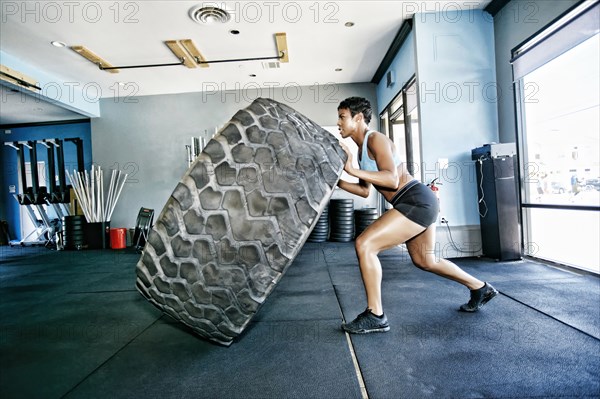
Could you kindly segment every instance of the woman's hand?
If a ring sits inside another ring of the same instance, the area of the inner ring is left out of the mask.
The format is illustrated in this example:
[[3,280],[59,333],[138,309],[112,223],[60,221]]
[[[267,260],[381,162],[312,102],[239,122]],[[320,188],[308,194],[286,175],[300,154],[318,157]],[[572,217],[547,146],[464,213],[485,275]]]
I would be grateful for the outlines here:
[[[371,184],[366,182],[359,178],[359,183],[351,183],[340,179],[337,186],[348,192],[362,197],[367,198],[370,192]],[[340,145],[347,155],[347,159],[343,169],[350,175],[355,176],[361,169],[356,169],[353,164],[353,155],[351,151],[348,146],[344,143],[340,141]]]
[[354,169],[353,164],[353,157],[352,153],[349,148],[345,143],[341,142],[340,141],[340,145],[347,155],[347,159],[345,165],[344,164],[344,169],[347,173],[352,174],[351,171]]

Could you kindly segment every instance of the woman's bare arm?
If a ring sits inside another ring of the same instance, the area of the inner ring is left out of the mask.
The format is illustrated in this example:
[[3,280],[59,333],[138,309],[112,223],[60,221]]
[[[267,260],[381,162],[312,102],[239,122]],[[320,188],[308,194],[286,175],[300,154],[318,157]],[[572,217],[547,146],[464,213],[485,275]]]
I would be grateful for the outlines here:
[[394,162],[392,150],[390,147],[388,139],[381,133],[374,133],[369,136],[369,140],[367,144],[369,149],[373,155],[378,167],[379,171],[367,171],[355,168],[347,163],[345,169],[347,173],[367,183],[392,190],[396,190],[399,186],[399,177],[397,167]]

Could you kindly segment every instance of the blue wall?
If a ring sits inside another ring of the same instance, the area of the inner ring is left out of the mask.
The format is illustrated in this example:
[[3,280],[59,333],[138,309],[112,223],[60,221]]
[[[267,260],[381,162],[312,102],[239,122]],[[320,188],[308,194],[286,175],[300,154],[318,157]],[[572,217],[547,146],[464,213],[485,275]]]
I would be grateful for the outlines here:
[[[484,144],[498,141],[497,90],[496,79],[493,19],[487,12],[479,10],[421,14],[414,15],[416,46],[417,80],[419,91],[423,171],[424,180],[429,181],[438,176],[442,185],[440,189],[441,213],[453,225],[479,225],[475,171],[470,155],[471,150]],[[439,159],[447,159],[450,166],[446,169],[441,169]]]
[[[91,166],[92,155],[91,140],[91,131],[89,121],[65,124],[11,128],[11,134],[1,134],[2,156],[2,194],[0,198],[0,206],[2,210],[0,218],[7,221],[9,226],[9,233],[12,239],[21,239],[20,232],[19,204],[9,191],[9,185],[16,185],[16,193],[19,193],[18,168],[16,150],[5,145],[4,142],[36,140],[56,138],[60,139],[77,137],[83,140],[85,167],[88,171]],[[66,143],[64,151],[65,161],[65,168],[71,172],[77,164],[76,146],[72,143]],[[38,161],[47,162],[47,149],[43,146],[38,144],[37,151]],[[29,153],[26,151],[25,161],[29,161]],[[71,183],[67,177],[67,184]]]
[[[378,113],[385,109],[402,88],[416,72],[415,52],[414,41],[414,32],[411,32],[408,36],[387,70],[384,76],[377,86],[377,99],[379,107]],[[387,88],[387,82],[386,75],[390,70],[395,76],[395,83]]]
[[[492,142],[498,142],[498,118],[497,111],[498,93],[496,80],[493,18],[482,10],[461,11],[415,14],[413,21],[413,30],[394,59],[388,70],[394,71],[397,84],[387,88],[385,76],[377,86],[378,112],[382,111],[398,93],[411,76],[416,73],[419,97],[421,146],[424,182],[439,177],[442,184],[440,194],[442,214],[453,225],[479,225],[474,163],[470,159],[470,149]],[[439,159],[447,159],[450,166],[446,169],[441,169]]]

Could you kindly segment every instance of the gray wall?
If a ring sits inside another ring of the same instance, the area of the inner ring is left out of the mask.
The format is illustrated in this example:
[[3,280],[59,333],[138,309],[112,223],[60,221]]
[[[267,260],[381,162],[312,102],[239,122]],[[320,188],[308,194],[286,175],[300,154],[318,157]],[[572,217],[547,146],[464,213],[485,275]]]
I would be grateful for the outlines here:
[[509,3],[494,17],[495,51],[498,91],[498,98],[499,136],[500,142],[516,142],[516,129],[514,97],[512,81],[512,69],[510,62],[512,49],[530,37],[569,8],[579,2],[578,0],[540,0],[536,1],[526,0],[514,0]]
[[[92,119],[93,162],[106,170],[118,168],[130,174],[114,212],[111,222],[111,227],[133,227],[140,207],[153,208],[158,215],[178,182],[187,169],[187,158],[185,145],[190,143],[190,136],[212,136],[216,128],[220,128],[239,110],[250,104],[256,97],[268,97],[287,104],[322,126],[335,126],[337,122],[337,107],[340,101],[351,96],[363,96],[371,101],[374,109],[378,109],[374,84],[364,83],[304,87],[300,86],[259,90],[244,90],[224,92],[203,92],[154,96],[146,96],[124,99],[105,99],[101,101],[101,118]],[[355,206],[360,207],[371,204],[353,195]],[[351,196],[336,189],[335,198]]]

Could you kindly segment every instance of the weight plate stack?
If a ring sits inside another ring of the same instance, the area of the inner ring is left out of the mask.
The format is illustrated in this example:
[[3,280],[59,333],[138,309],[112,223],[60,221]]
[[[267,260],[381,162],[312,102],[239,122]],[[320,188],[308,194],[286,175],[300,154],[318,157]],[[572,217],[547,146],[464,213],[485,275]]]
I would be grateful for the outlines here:
[[75,216],[64,216],[62,220],[62,226],[61,228],[64,248],[68,250],[76,250],[81,249],[85,245],[84,232],[84,225],[87,223],[85,217],[80,215]]
[[325,207],[322,213],[310,235],[307,241],[312,242],[323,242],[327,241],[329,234],[329,216],[328,207]]
[[353,240],[354,236],[354,206],[353,199],[335,199],[330,201],[329,207],[330,233],[329,240],[337,242],[348,242]]
[[357,237],[372,223],[378,218],[378,212],[376,208],[362,208],[364,209],[355,210],[354,215],[355,213],[355,237]]

